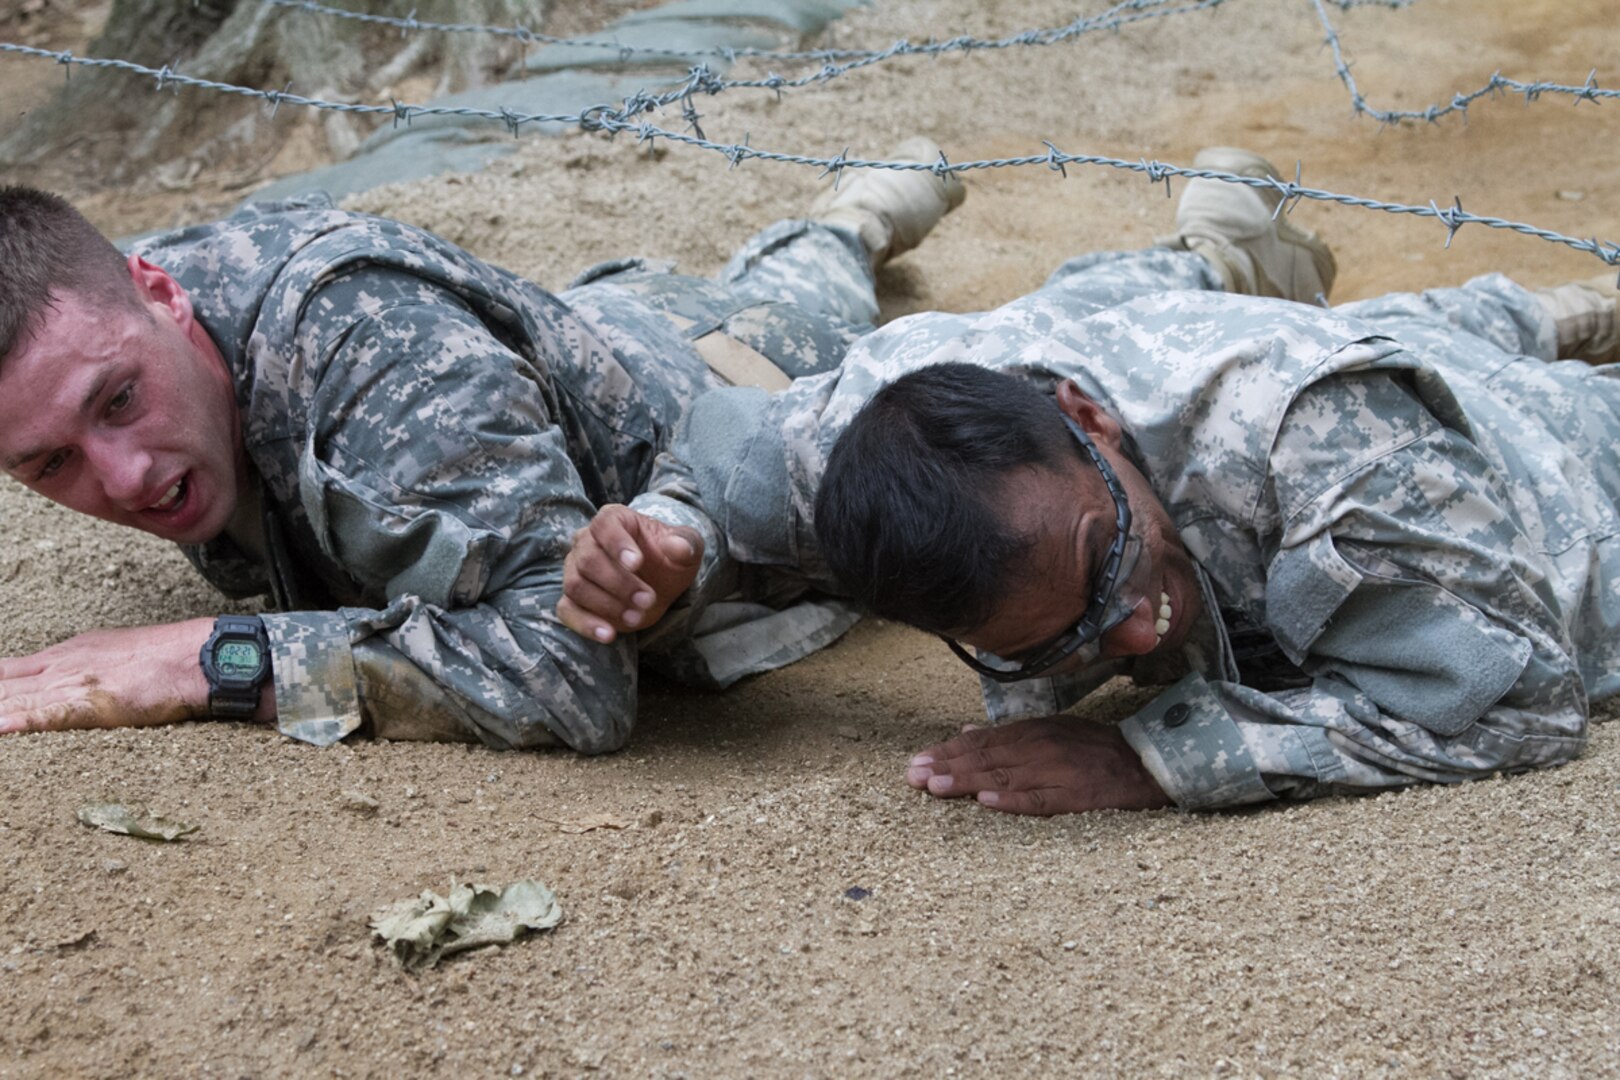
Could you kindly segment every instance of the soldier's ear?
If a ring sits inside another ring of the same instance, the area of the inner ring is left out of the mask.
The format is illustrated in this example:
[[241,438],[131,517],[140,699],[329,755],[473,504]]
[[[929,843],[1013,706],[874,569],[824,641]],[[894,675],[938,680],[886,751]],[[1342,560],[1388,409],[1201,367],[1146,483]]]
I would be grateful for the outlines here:
[[168,272],[137,255],[130,255],[126,261],[138,296],[144,305],[158,305],[183,330],[189,330],[193,321],[193,310],[190,298],[184,289]]
[[1117,419],[1089,397],[1071,380],[1064,380],[1057,386],[1056,399],[1060,410],[1077,424],[1097,442],[1117,451],[1121,447],[1122,429]]

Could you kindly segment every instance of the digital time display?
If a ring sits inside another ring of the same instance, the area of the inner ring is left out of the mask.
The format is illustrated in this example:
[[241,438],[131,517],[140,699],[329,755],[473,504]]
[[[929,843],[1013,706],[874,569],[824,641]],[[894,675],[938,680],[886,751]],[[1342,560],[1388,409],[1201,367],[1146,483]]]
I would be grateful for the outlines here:
[[262,662],[262,651],[257,643],[245,641],[230,641],[220,645],[215,652],[214,665],[219,674],[226,678],[250,678],[258,673]]

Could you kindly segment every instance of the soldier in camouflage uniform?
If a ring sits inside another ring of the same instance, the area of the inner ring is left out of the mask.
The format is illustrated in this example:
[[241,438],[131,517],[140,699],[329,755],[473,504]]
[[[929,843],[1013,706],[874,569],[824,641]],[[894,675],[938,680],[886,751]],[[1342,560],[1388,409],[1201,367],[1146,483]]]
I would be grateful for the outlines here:
[[[739,563],[769,568],[974,648],[991,722],[915,756],[906,779],[936,796],[969,796],[1004,811],[1055,813],[1109,806],[1206,808],[1466,779],[1566,762],[1584,747],[1590,703],[1620,690],[1620,383],[1613,369],[1558,359],[1620,360],[1612,278],[1535,294],[1496,274],[1454,288],[1322,308],[1307,303],[1330,288],[1334,262],[1316,237],[1271,220],[1276,198],[1207,179],[1187,187],[1172,241],[1151,251],[1087,256],[1063,265],[1040,291],[984,315],[919,314],[862,339],[839,371],[800,381],[777,395],[737,387],[703,397],[652,484],[709,516],[704,557],[682,604],[697,611]],[[1116,728],[1060,714],[1115,674],[1167,687]],[[564,587],[571,594],[588,579],[593,547],[625,548],[622,523],[608,513],[575,548]],[[1200,166],[1274,176],[1268,162],[1241,151],[1213,150]],[[612,624],[617,609],[604,603],[591,616]]]
[[[0,453],[14,478],[67,506],[176,541],[208,580],[232,598],[270,594],[278,611],[261,616],[272,664],[255,711],[290,736],[324,746],[360,729],[391,738],[476,740],[500,748],[564,745],[592,754],[622,746],[635,720],[638,652],[646,644],[678,674],[712,687],[788,662],[832,640],[857,618],[852,606],[738,580],[700,622],[665,619],[655,640],[582,641],[558,622],[564,552],[597,508],[637,497],[676,428],[698,395],[736,383],[786,387],[792,378],[831,370],[876,317],[873,265],[916,243],[962,196],[957,182],[911,171],[848,185],[814,210],[815,220],[782,222],[750,240],[715,282],[635,259],[599,267],[556,296],[416,228],[315,203],[251,207],[225,221],[143,240],[126,260],[59,200],[20,188],[0,192],[0,324]],[[85,634],[31,657],[0,661],[0,731],[161,722],[207,715],[212,698],[197,659],[214,620]],[[669,529],[642,568],[652,576],[695,555],[686,530]],[[939,148],[921,139],[898,151],[933,161]]]

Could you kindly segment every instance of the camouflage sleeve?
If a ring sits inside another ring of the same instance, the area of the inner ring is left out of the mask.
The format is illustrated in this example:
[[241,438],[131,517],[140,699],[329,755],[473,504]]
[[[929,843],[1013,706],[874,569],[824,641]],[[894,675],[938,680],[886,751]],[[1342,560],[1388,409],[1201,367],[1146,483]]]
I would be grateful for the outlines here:
[[563,744],[591,754],[622,746],[634,721],[636,685],[634,642],[601,647],[568,631],[554,617],[567,545],[592,512],[561,431],[552,420],[535,374],[466,309],[447,296],[386,305],[333,333],[308,407],[309,427],[298,465],[299,496],[323,554],[342,567],[371,606],[270,616],[280,730],[300,739],[326,744],[365,724],[387,738],[475,740],[501,749]]
[[1326,486],[1295,513],[1283,515],[1265,583],[1266,620],[1283,652],[1314,680],[1304,688],[1269,693],[1191,674],[1123,724],[1125,735],[1168,794],[1184,809],[1212,808],[1277,798],[1376,790],[1420,781],[1449,782],[1561,763],[1579,754],[1586,736],[1587,701],[1572,644],[1546,580],[1546,562],[1529,541],[1498,477],[1473,443],[1452,429],[1435,426],[1365,467],[1333,481],[1322,469],[1298,471],[1301,486]]
[[[1422,348],[1427,354],[1443,356],[1455,352],[1467,335],[1488,341],[1504,358],[1528,355],[1549,362],[1557,359],[1557,332],[1551,316],[1526,289],[1499,273],[1475,278],[1462,287],[1433,289],[1420,293],[1395,293],[1337,306],[1337,313],[1362,319],[1399,338],[1409,347]],[[1490,353],[1467,348],[1468,359],[1477,364]]]
[[790,388],[771,395],[760,389],[738,387],[709,392],[696,401],[669,450],[658,459],[646,493],[632,501],[632,507],[671,523],[690,525],[705,535],[706,549],[698,580],[671,616],[692,621],[709,604],[736,590],[742,568],[836,593],[836,587],[821,568],[813,531],[814,492],[822,470],[823,448],[842,428],[826,422],[823,412],[841,374],[834,373],[797,379]]

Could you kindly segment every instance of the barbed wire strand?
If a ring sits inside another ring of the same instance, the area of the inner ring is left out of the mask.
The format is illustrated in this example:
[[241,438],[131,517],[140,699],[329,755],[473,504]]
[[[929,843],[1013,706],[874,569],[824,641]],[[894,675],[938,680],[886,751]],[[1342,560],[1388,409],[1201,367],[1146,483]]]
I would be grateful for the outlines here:
[[[404,32],[436,32],[458,34],[478,34],[510,38],[526,44],[557,45],[616,52],[624,62],[639,57],[691,61],[705,56],[734,61],[743,58],[769,59],[783,62],[861,60],[880,62],[900,56],[937,56],[953,52],[986,51],[1057,44],[1100,29],[1117,29],[1129,23],[1179,13],[1181,9],[1165,12],[1151,10],[1168,6],[1174,0],[1123,0],[1097,16],[1084,16],[1058,27],[1030,30],[1001,38],[981,39],[965,35],[943,41],[914,44],[902,38],[885,49],[846,49],[780,50],[751,47],[727,47],[680,49],[627,45],[618,41],[587,38],[565,38],[546,34],[521,26],[468,23],[444,23],[358,12],[309,0],[263,0],[266,6],[396,28]],[[1226,0],[1210,0],[1195,7],[1217,7]]]
[[1239,175],[1216,170],[1184,168],[1157,161],[1120,159],[1105,155],[1065,154],[1048,141],[1046,154],[953,163],[942,157],[934,163],[902,162],[848,158],[844,153],[828,159],[760,150],[744,144],[721,145],[697,136],[664,130],[645,123],[624,125],[617,130],[636,133],[640,142],[658,137],[720,153],[731,159],[733,167],[743,161],[753,159],[822,168],[822,175],[839,175],[848,168],[960,173],[987,169],[1044,166],[1066,175],[1066,166],[1073,164],[1137,172],[1156,184],[1169,178],[1208,179],[1276,192],[1281,198],[1274,215],[1288,211],[1302,199],[1438,220],[1447,229],[1446,248],[1462,226],[1471,224],[1511,231],[1592,254],[1610,266],[1620,267],[1620,244],[1596,238],[1575,238],[1550,230],[1489,215],[1478,215],[1462,209],[1460,198],[1454,197],[1452,205],[1443,207],[1433,200],[1426,205],[1396,203],[1306,187],[1300,183],[1298,170],[1294,181]]
[[967,36],[916,45],[902,38],[883,50],[827,50],[789,51],[734,47],[680,50],[627,45],[612,41],[558,38],[522,28],[475,24],[450,24],[348,11],[311,0],[264,0],[265,5],[416,31],[493,34],[528,41],[617,51],[622,64],[638,57],[691,60],[703,57],[718,57],[730,62],[742,57],[782,60],[821,60],[824,66],[813,73],[790,79],[773,72],[756,79],[726,79],[716,76],[705,82],[704,92],[712,94],[739,88],[763,89],[777,92],[828,82],[849,72],[875,66],[903,56],[940,56],[948,53],[1004,50],[1022,46],[1052,46],[1103,30],[1117,31],[1139,22],[1216,8],[1229,0],[1203,0],[1171,6],[1176,0],[1123,0],[1095,16],[1083,16],[1059,27],[1031,30],[1003,38],[983,39]]
[[[1598,88],[1595,69],[1591,70],[1585,83],[1579,86],[1541,82],[1528,83],[1502,76],[1500,71],[1494,73],[1484,86],[1470,93],[1456,93],[1448,104],[1432,105],[1420,110],[1383,110],[1372,107],[1360,90],[1345,59],[1339,34],[1331,22],[1322,0],[1311,0],[1326,33],[1325,44],[1329,45],[1339,78],[1350,95],[1354,113],[1372,117],[1384,125],[1397,125],[1404,121],[1421,121],[1433,124],[1449,114],[1460,113],[1466,119],[1468,107],[1480,98],[1506,91],[1523,94],[1527,103],[1534,101],[1545,93],[1571,95],[1577,105],[1584,100],[1598,102],[1606,98],[1620,98],[1620,90]],[[1345,0],[1336,0],[1343,6]]]
[[[1125,0],[1097,16],[1078,18],[1063,26],[1025,31],[1000,38],[982,39],[964,35],[944,41],[914,45],[902,38],[884,50],[821,48],[806,50],[766,49],[751,46],[676,49],[629,45],[619,41],[584,37],[568,38],[548,34],[520,25],[438,22],[418,19],[413,15],[398,17],[355,11],[309,0],[262,0],[266,6],[395,28],[405,32],[431,32],[485,35],[510,38],[524,44],[557,45],[615,52],[623,62],[640,57],[687,61],[706,56],[734,61],[745,58],[768,59],[786,62],[885,59],[903,55],[940,55],[946,52],[1007,49],[1022,46],[1049,46],[1101,28],[1094,24],[1125,11],[1137,11],[1164,6],[1172,0]],[[1344,10],[1368,6],[1398,9],[1409,7],[1416,0],[1328,0]]]
[[[468,23],[444,23],[357,12],[309,0],[263,0],[269,6],[419,32],[474,33],[509,37],[520,41],[616,51],[622,63],[638,57],[689,60],[702,56],[719,57],[733,63],[739,58],[766,58],[781,61],[823,61],[822,70],[791,80],[773,73],[759,79],[717,80],[706,90],[711,94],[734,88],[761,88],[778,92],[828,81],[850,71],[880,64],[902,56],[937,56],[951,52],[992,51],[1024,46],[1051,46],[1103,29],[1118,30],[1131,23],[1217,7],[1227,0],[1211,0],[1170,8],[1171,0],[1124,0],[1096,16],[1082,17],[1060,27],[1032,30],[999,38],[983,39],[966,36],[916,46],[903,38],[884,50],[815,49],[794,51],[736,47],[683,50],[627,45],[620,42],[584,38],[566,39],[516,26]],[[1548,94],[1572,96],[1576,103],[1620,97],[1620,91],[1599,88],[1594,68],[1581,86],[1541,81],[1527,82],[1505,77],[1498,71],[1477,91],[1455,94],[1450,102],[1413,110],[1374,109],[1360,91],[1343,56],[1342,43],[1323,6],[1323,0],[1312,0],[1331,46],[1336,70],[1350,95],[1354,111],[1391,125],[1410,120],[1432,123],[1456,112],[1466,116],[1468,106],[1478,99],[1507,91],[1523,95],[1528,103]],[[1396,10],[1409,8],[1416,0],[1326,0],[1344,11],[1371,6]]]
[[[1029,31],[1006,39],[985,40],[963,37],[927,46],[913,46],[902,40],[886,50],[862,52],[857,60],[842,64],[826,64],[816,72],[791,80],[773,73],[759,79],[723,79],[701,64],[691,68],[687,79],[660,93],[651,93],[643,88],[625,100],[619,116],[624,119],[679,101],[688,120],[696,130],[700,119],[691,103],[694,94],[716,95],[735,88],[759,88],[777,93],[831,80],[851,71],[881,63],[900,55],[937,55],[949,51],[1009,48],[1017,44],[1054,44],[1101,30],[1117,30],[1137,22],[1218,7],[1228,0],[1200,0],[1171,7],[1172,0],[1123,0],[1096,16],[1084,17],[1054,29]],[[293,95],[289,89],[266,91],[182,75],[167,64],[160,70],[117,59],[76,57],[70,52],[59,52],[11,43],[0,43],[0,51],[51,59],[72,66],[108,68],[155,76],[159,90],[170,84],[243,96],[265,96],[275,110],[285,103],[367,115],[392,114],[396,123],[420,116],[455,116],[504,122],[516,136],[518,125],[530,122],[579,123],[579,114],[521,114],[505,108],[494,110],[457,106],[409,105],[352,105]],[[340,14],[362,21],[421,28],[454,29],[458,24],[439,24],[343,11],[306,0],[265,0],[267,5]],[[672,50],[652,50],[660,55],[689,56]]]
[[[689,99],[697,90],[712,96],[733,88],[759,88],[778,92],[828,81],[852,71],[904,55],[937,55],[949,51],[1005,49],[1020,45],[1050,45],[1104,29],[1118,30],[1132,23],[1218,7],[1228,0],[1206,0],[1170,7],[1171,0],[1123,0],[1096,16],[1082,17],[1060,27],[1032,31],[997,39],[962,37],[917,47],[902,39],[883,51],[818,50],[798,53],[729,49],[709,50],[711,55],[820,59],[835,55],[859,57],[847,64],[825,64],[820,70],[793,80],[773,73],[759,79],[723,79],[702,65],[692,69],[687,81],[654,95],[643,90],[625,100],[647,111],[681,99],[692,122],[698,121]],[[1620,91],[1598,87],[1594,68],[1580,86],[1539,81],[1529,83],[1495,74],[1479,91],[1455,95],[1450,103],[1417,110],[1388,111],[1373,108],[1360,90],[1343,55],[1342,42],[1325,11],[1323,0],[1311,0],[1327,36],[1336,69],[1351,98],[1354,111],[1388,124],[1417,119],[1432,123],[1454,112],[1464,113],[1476,99],[1506,90],[1524,95],[1527,103],[1547,94],[1570,95],[1576,101],[1620,97]],[[613,42],[571,41],[526,30],[475,24],[447,24],[353,12],[308,0],[263,0],[267,5],[400,27],[404,29],[502,33],[531,39],[618,49],[622,53],[687,58],[704,53],[632,47]],[[431,114],[506,121],[511,110],[470,110],[453,106],[350,106],[324,101],[321,106],[371,114],[393,113],[397,121]],[[0,43],[0,51],[42,57],[82,66],[125,67],[129,62],[96,58],[88,59],[11,43]],[[184,78],[167,65],[156,73],[160,89],[167,82],[237,94],[252,90],[230,84]],[[1345,10],[1368,5],[1401,10],[1415,0],[1326,0]],[[264,91],[275,108],[283,101],[314,106],[319,99],[300,98],[287,91]],[[569,124],[576,120],[570,115],[531,115],[525,119]],[[131,64],[124,69],[145,75],[153,69]]]
[[[1306,199],[1437,220],[1447,228],[1447,247],[1461,226],[1471,224],[1516,232],[1594,255],[1609,266],[1620,266],[1620,245],[1596,238],[1577,238],[1524,223],[1464,211],[1458,198],[1449,206],[1394,203],[1302,186],[1297,173],[1295,181],[1241,176],[1214,170],[1186,169],[1160,162],[1062,153],[1048,140],[1046,154],[951,163],[943,155],[934,163],[851,159],[845,150],[830,158],[757,149],[745,144],[712,142],[701,131],[691,97],[723,82],[703,65],[695,66],[682,86],[657,96],[641,91],[624,100],[622,108],[600,105],[575,114],[527,114],[504,108],[494,110],[465,106],[412,105],[395,101],[387,105],[333,102],[280,91],[268,91],[182,75],[166,65],[159,70],[119,59],[77,57],[67,51],[56,51],[0,42],[0,51],[51,59],[62,65],[112,69],[154,78],[159,91],[171,85],[260,99],[278,110],[283,103],[353,114],[392,116],[396,124],[421,116],[455,116],[503,123],[516,136],[524,124],[551,123],[611,134],[630,133],[641,143],[662,139],[724,155],[734,167],[748,159],[818,168],[837,182],[847,168],[958,173],[988,169],[1045,166],[1066,175],[1068,164],[1140,172],[1152,182],[1168,182],[1170,178],[1208,179],[1275,191],[1280,197],[1278,214]],[[694,133],[675,132],[636,118],[678,101]],[[1343,64],[1335,36],[1331,39],[1338,63]],[[1311,0],[1320,15],[1326,16],[1320,0]]]
[[[958,38],[931,46],[912,46],[903,40],[886,50],[841,64],[829,63],[812,73],[791,80],[773,73],[758,79],[725,79],[716,77],[705,92],[716,93],[735,88],[759,88],[778,92],[830,81],[850,72],[874,66],[903,55],[941,55],[947,52],[980,49],[992,50],[1009,48],[1022,44],[1055,44],[1101,30],[1118,30],[1138,22],[1218,8],[1229,0],[1199,0],[1170,7],[1171,0],[1126,0],[1096,16],[1078,20],[1054,31],[1033,31],[1028,33],[1053,35],[1050,40],[1025,41],[1026,34],[1014,38],[986,41],[970,38]],[[1150,4],[1153,10],[1140,10]],[[1119,14],[1128,10],[1134,13]]]
[[[1005,49],[1023,45],[1051,45],[1103,29],[1118,30],[1132,23],[1218,7],[1227,0],[1203,0],[1170,8],[1171,0],[1123,0],[1097,16],[1082,17],[1060,27],[1031,31],[996,39],[980,39],[967,36],[916,46],[902,39],[885,50],[816,50],[796,52],[726,48],[696,52],[628,46],[615,42],[560,38],[519,27],[443,23],[354,12],[309,0],[263,0],[269,6],[398,27],[402,30],[497,33],[528,40],[616,49],[625,57],[642,54],[685,59],[698,55],[823,59],[836,56],[858,58],[843,64],[826,63],[820,70],[792,80],[773,73],[759,79],[723,79],[711,72],[696,88],[711,96],[734,88],[758,88],[777,92],[822,83],[852,71],[905,55],[937,55],[952,51]],[[1433,123],[1452,113],[1465,111],[1476,99],[1508,90],[1522,94],[1528,103],[1546,94],[1569,95],[1577,101],[1620,97],[1620,91],[1599,88],[1594,68],[1581,86],[1509,79],[1496,72],[1485,86],[1469,94],[1456,94],[1450,103],[1417,110],[1388,111],[1373,108],[1361,92],[1344,57],[1340,36],[1329,20],[1321,0],[1311,0],[1326,33],[1337,72],[1350,95],[1354,111],[1389,125],[1415,119]],[[689,103],[693,88],[690,80],[658,95],[640,91],[634,98],[656,107],[681,99]],[[388,108],[407,121],[416,115],[477,115],[442,106],[410,106],[402,113],[397,105]],[[1327,0],[1345,10],[1368,5],[1401,10],[1414,0]],[[62,54],[1,42],[0,51],[61,58]],[[232,85],[196,79],[184,85],[237,93]],[[283,89],[272,106],[295,97]],[[569,116],[545,117],[566,124]],[[507,110],[498,110],[494,118],[504,120]],[[118,66],[122,61],[105,61],[101,66]],[[168,81],[160,71],[159,86]],[[687,107],[695,125],[696,115]]]

